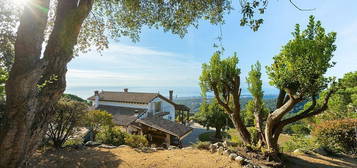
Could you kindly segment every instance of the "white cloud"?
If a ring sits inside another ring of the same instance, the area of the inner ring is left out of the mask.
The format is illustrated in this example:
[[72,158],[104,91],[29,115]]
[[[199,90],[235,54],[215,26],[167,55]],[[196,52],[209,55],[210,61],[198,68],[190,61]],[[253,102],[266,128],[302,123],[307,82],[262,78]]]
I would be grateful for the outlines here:
[[190,56],[182,55],[170,52],[156,50],[144,47],[133,46],[113,43],[108,50],[103,52],[102,56],[94,51],[80,56],[74,59],[69,66],[69,71],[67,74],[68,87],[79,86],[155,86],[198,86],[198,78],[201,67],[201,63],[193,61]]

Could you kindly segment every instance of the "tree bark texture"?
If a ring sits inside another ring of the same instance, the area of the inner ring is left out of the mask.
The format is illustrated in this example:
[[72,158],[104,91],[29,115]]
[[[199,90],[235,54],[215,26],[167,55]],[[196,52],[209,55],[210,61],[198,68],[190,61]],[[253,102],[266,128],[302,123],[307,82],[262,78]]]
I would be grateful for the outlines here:
[[4,123],[0,135],[0,167],[21,167],[38,145],[39,141],[43,136],[48,125],[48,122],[52,115],[49,111],[49,108],[58,101],[64,90],[66,85],[65,76],[67,69],[67,63],[72,59],[74,46],[77,42],[77,39],[81,26],[91,9],[93,2],[92,0],[59,0],[56,12],[55,23],[42,59],[41,57],[42,46],[44,39],[44,31],[47,23],[47,19],[49,4],[49,0],[32,0],[25,8],[20,20],[15,47],[15,60],[6,85],[6,106]]

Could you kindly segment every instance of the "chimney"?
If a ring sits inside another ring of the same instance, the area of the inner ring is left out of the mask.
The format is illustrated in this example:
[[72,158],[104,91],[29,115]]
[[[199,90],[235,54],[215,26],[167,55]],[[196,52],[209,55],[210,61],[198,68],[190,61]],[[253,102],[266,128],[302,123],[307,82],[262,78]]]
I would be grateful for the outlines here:
[[97,91],[94,91],[95,99],[93,103],[93,105],[96,109],[98,107],[99,103],[99,91],[95,90]]
[[128,88],[124,88],[124,92],[128,92]]
[[169,98],[172,102],[173,98],[173,90],[169,90]]

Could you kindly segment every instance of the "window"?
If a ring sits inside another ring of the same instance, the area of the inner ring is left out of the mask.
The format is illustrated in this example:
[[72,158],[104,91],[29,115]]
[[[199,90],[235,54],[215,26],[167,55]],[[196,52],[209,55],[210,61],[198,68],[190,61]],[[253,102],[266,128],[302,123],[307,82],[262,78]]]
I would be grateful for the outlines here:
[[161,108],[161,102],[155,102],[155,112],[160,112]]

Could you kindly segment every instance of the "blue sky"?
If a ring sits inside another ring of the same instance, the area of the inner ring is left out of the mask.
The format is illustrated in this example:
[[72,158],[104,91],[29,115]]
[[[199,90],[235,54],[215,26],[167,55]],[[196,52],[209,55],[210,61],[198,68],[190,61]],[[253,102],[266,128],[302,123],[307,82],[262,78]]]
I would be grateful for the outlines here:
[[[81,55],[70,62],[68,67],[66,92],[76,94],[84,98],[90,96],[94,90],[105,90],[120,91],[124,88],[129,88],[129,91],[159,92],[167,96],[168,90],[173,89],[176,96],[199,96],[198,78],[201,71],[201,65],[209,60],[212,54],[216,50],[213,46],[219,33],[219,26],[210,25],[207,21],[201,21],[198,28],[191,28],[183,39],[168,32],[166,33],[160,30],[146,28],[142,30],[140,41],[136,43],[124,38],[117,42],[111,42],[109,48],[103,52],[102,56],[95,51]],[[252,64],[259,60],[265,66],[272,63],[272,57],[279,53],[282,45],[292,38],[291,34],[296,23],[306,26],[309,14],[315,15],[316,19],[320,20],[328,32],[333,31],[337,32],[337,49],[333,60],[337,62],[334,68],[328,71],[327,76],[333,76],[342,77],[344,73],[357,70],[357,0],[338,1],[334,0],[295,0],[296,4],[303,8],[315,8],[315,11],[299,11],[286,0],[271,0],[266,13],[262,16],[264,23],[257,33],[246,27],[239,26],[241,17],[238,6],[238,1],[234,0],[233,3],[236,9],[229,14],[225,16],[225,23],[222,27],[223,39],[223,45],[226,49],[224,57],[230,56],[236,51],[240,60],[239,65],[242,71],[243,93],[247,95],[245,78]],[[273,94],[277,91],[268,84],[269,80],[263,68],[263,86],[266,94]]]

